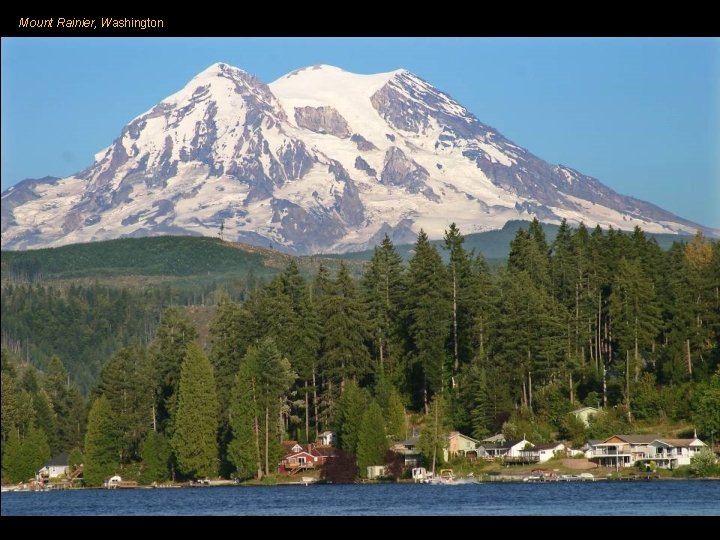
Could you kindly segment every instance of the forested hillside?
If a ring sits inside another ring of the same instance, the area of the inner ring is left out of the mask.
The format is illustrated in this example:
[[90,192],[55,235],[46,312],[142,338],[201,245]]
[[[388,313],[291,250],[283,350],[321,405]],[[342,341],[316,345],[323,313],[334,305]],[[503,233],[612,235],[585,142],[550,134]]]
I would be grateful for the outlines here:
[[[218,295],[204,349],[198,345],[198,330],[182,306],[170,307],[160,293],[119,292],[101,287],[55,290],[39,284],[6,284],[3,293],[3,333],[12,323],[45,335],[42,343],[60,343],[64,354],[40,373],[6,348],[3,353],[2,448],[15,451],[31,437],[46,436],[53,451],[83,448],[97,480],[119,466],[139,471],[145,481],[162,480],[172,473],[189,478],[224,474],[246,478],[274,473],[284,440],[312,441],[325,429],[337,430],[340,446],[364,463],[381,461],[382,443],[405,439],[413,422],[424,427],[419,446],[430,453],[439,433],[455,429],[479,438],[502,429],[509,438],[525,435],[537,443],[558,439],[575,442],[639,428],[652,422],[674,422],[707,437],[720,431],[720,244],[699,236],[664,251],[638,229],[630,234],[610,230],[561,227],[550,243],[538,222],[516,232],[506,265],[492,272],[481,255],[466,251],[463,236],[454,225],[448,229],[443,246],[447,263],[422,231],[406,264],[386,237],[357,279],[343,262],[332,272],[324,263],[308,275],[292,258],[276,276],[234,295]],[[62,363],[71,364],[73,351],[98,324],[108,324],[107,341],[96,342],[95,369],[102,371],[84,410],[76,379],[68,382]],[[584,403],[604,410],[587,428],[566,414]],[[34,312],[56,314],[55,326],[41,331],[42,323],[32,319]],[[147,322],[165,308],[156,326]]]

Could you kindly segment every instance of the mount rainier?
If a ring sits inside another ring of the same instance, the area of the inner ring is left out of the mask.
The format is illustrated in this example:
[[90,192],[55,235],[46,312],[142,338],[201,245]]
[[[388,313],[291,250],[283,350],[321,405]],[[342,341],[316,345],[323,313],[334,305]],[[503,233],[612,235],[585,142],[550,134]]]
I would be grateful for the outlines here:
[[387,233],[395,243],[412,242],[421,227],[433,238],[439,238],[453,220],[465,234],[500,228],[509,220],[538,218],[542,222],[558,223],[564,217],[571,223],[630,229],[637,225],[647,232],[692,233],[698,229],[714,235],[715,231],[676,216],[652,204],[616,193],[596,180],[563,165],[551,165],[508,140],[447,95],[406,70],[363,76],[323,64],[294,71],[267,85],[240,69],[218,62],[196,76],[185,87],[127,124],[113,144],[96,154],[95,162],[88,168],[66,178],[26,179],[2,193],[2,249],[27,249],[116,238],[171,234],[217,236],[222,225],[224,238],[301,254],[363,250],[375,244]]

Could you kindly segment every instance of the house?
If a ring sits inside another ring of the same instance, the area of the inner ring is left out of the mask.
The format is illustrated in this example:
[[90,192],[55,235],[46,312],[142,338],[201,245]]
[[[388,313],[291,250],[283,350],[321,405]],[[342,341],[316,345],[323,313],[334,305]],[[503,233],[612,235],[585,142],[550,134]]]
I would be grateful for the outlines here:
[[[449,434],[447,447],[443,449],[443,457],[446,462],[450,457],[461,456],[473,459],[478,458],[478,448],[481,447],[481,441],[472,438],[457,431],[454,431]],[[481,453],[485,453],[484,448],[483,448]]]
[[383,465],[375,465],[371,466],[367,466],[367,478],[371,480],[380,478],[386,476],[386,467]]
[[421,453],[417,449],[417,445],[419,440],[419,436],[413,436],[392,446],[392,450],[397,453],[403,455],[404,459],[404,467],[409,468],[416,467],[420,464],[421,458]]
[[335,432],[331,431],[325,431],[319,435],[317,439],[317,446],[335,446],[336,440],[336,436]]
[[501,433],[482,439],[482,443],[486,443],[496,445],[501,445],[505,443],[506,441],[506,437]]
[[67,476],[69,473],[68,458],[68,453],[64,452],[59,454],[43,465],[43,466],[37,473],[37,480],[47,480],[57,478],[63,476]]
[[282,443],[285,450],[285,455],[278,467],[278,473],[294,474],[300,471],[312,470],[323,465],[326,461],[334,456],[334,448],[330,447],[318,447],[313,444],[306,445],[302,445],[294,441],[286,441]]
[[587,459],[598,464],[599,466],[619,468],[622,467],[631,467],[638,461],[655,454],[655,450],[649,445],[654,441],[659,439],[660,435],[614,435],[593,445],[587,454]]
[[535,446],[524,438],[521,440],[506,440],[502,439],[501,441],[493,444],[487,444],[483,445],[483,450],[486,457],[490,459],[498,458],[502,458],[506,461],[511,462],[522,462],[524,457],[520,452],[526,449],[528,445],[531,447]]
[[674,439],[666,438],[653,440],[649,445],[649,451],[647,456],[636,461],[648,463],[654,462],[658,468],[669,469],[673,469],[683,465],[689,465],[692,457],[703,448],[708,446],[696,437],[688,439]]
[[587,427],[589,427],[589,422],[590,418],[597,414],[600,410],[596,408],[587,406],[589,407],[583,407],[570,412],[573,416],[582,422]]
[[527,449],[520,450],[520,457],[525,459],[529,463],[543,463],[560,454],[564,455],[566,450],[565,444],[559,443],[549,443],[547,444],[539,444]]

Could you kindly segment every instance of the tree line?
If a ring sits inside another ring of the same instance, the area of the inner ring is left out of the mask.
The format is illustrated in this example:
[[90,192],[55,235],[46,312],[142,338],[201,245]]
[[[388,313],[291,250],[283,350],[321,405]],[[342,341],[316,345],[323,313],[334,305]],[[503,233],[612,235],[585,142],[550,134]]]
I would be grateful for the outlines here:
[[[135,469],[145,481],[212,476],[262,477],[273,472],[282,456],[282,441],[312,442],[325,429],[337,431],[340,448],[357,458],[358,467],[381,463],[390,444],[410,435],[410,415],[423,427],[419,443],[425,457],[442,455],[443,438],[451,428],[480,438],[497,430],[541,442],[561,438],[574,441],[630,429],[637,422],[660,418],[692,422],[704,436],[720,433],[720,244],[699,235],[664,252],[637,227],[632,233],[561,225],[554,243],[548,243],[537,220],[515,234],[506,267],[491,273],[482,255],[464,250],[462,234],[453,223],[444,234],[447,264],[422,230],[406,265],[386,236],[357,280],[343,263],[335,275],[323,266],[308,280],[292,260],[282,273],[237,301],[224,296],[216,307],[205,352],[197,343],[198,332],[178,306],[165,309],[150,344],[137,341],[117,351],[104,366],[84,413],[77,390],[59,379],[59,366],[40,375],[42,389],[24,381],[34,369],[3,358],[3,451],[41,429],[51,450],[82,448],[86,462],[85,480],[93,484],[121,468]],[[583,404],[604,409],[588,430],[566,414]],[[6,421],[6,386],[18,412]],[[59,383],[71,397],[50,396]],[[43,421],[45,409],[58,425]],[[76,411],[61,418],[60,406]]]

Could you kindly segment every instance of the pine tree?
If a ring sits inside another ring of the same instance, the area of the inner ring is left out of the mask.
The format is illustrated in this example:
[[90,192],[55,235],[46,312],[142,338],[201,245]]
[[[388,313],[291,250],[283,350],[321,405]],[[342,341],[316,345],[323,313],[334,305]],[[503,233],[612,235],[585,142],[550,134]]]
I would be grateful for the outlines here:
[[227,295],[223,295],[218,303],[215,314],[210,326],[210,340],[212,346],[210,356],[217,384],[219,405],[222,411],[227,410],[232,385],[250,340],[245,327],[242,308],[231,300]]
[[384,373],[387,366],[391,372],[398,359],[393,358],[390,351],[397,349],[397,326],[399,322],[401,299],[403,292],[402,273],[403,269],[402,259],[386,234],[381,245],[374,248],[373,256],[366,266],[362,281],[363,295],[370,324],[369,333],[372,337],[373,349],[377,356],[378,372]]
[[357,462],[361,477],[367,477],[367,467],[373,465],[378,465],[384,463],[384,456],[389,446],[385,431],[385,424],[381,409],[374,399],[364,413],[360,424],[360,428],[358,433],[357,454]]
[[138,341],[129,346],[119,350],[103,368],[96,392],[107,397],[116,416],[117,426],[121,433],[121,463],[126,464],[138,455],[143,440],[149,429],[154,429],[154,400],[153,389],[146,383],[153,378],[147,351]]
[[256,346],[250,347],[244,358],[233,389],[230,416],[233,437],[228,448],[228,457],[236,467],[238,477],[247,478],[256,472],[259,479],[264,474],[270,474],[270,464],[275,464],[280,457],[281,451],[280,443],[284,436],[283,427],[279,420],[281,405],[285,400],[288,392],[296,377],[287,359],[281,356],[272,338],[265,338]]
[[659,310],[652,281],[645,276],[638,259],[628,260],[622,257],[613,281],[612,292],[609,298],[613,332],[618,344],[619,350],[623,352],[626,360],[624,369],[626,381],[625,387],[626,405],[630,417],[630,380],[638,381],[642,367],[642,351],[649,349],[659,330]]
[[182,365],[178,391],[178,402],[174,432],[170,443],[176,456],[179,473],[191,478],[216,476],[218,467],[218,448],[217,444],[218,422],[218,403],[212,366],[200,347],[195,341],[187,345],[187,352]]
[[21,440],[16,430],[11,430],[8,435],[8,439],[4,446],[4,450],[2,458],[2,472],[3,478],[12,483],[17,483],[26,481],[32,477],[35,471],[28,471],[25,462],[26,460]]
[[279,444],[283,438],[282,425],[278,420],[281,404],[285,401],[288,392],[297,376],[291,367],[289,360],[281,355],[272,338],[265,338],[258,343],[256,364],[257,368],[256,376],[258,393],[258,404],[261,412],[264,412],[264,445],[264,466],[266,475],[270,474],[270,464],[275,464],[281,452]]
[[45,463],[52,457],[46,435],[42,429],[33,426],[29,430],[26,436],[22,442],[22,448],[25,470],[28,478],[32,477],[41,467]]
[[85,460],[83,475],[86,486],[97,486],[102,484],[106,477],[111,476],[117,469],[120,456],[121,438],[115,419],[115,414],[112,410],[109,400],[104,395],[95,399],[90,410],[85,438],[85,447],[84,452]]
[[471,261],[463,246],[464,238],[455,224],[452,222],[449,229],[445,231],[444,246],[450,253],[448,268],[451,282],[452,302],[452,345],[453,367],[453,386],[455,386],[455,378],[459,370],[461,361],[467,359],[471,354],[469,335],[472,331],[471,324],[472,318],[469,308],[469,288],[471,273]]
[[151,356],[154,373],[154,386],[156,393],[156,424],[159,430],[165,432],[171,432],[175,412],[177,405],[177,394],[182,363],[185,357],[188,345],[197,338],[197,331],[181,310],[176,307],[169,307],[163,313],[157,331],[156,338],[151,347]]
[[345,264],[341,263],[340,269],[334,284],[334,294],[322,300],[326,317],[322,341],[322,358],[324,371],[331,380],[342,385],[348,378],[359,378],[367,374],[370,370],[370,361],[369,354],[366,344],[369,338],[367,330],[368,326],[366,315],[354,283]]
[[386,432],[390,440],[395,442],[404,440],[407,435],[405,412],[405,407],[398,392],[393,388],[389,396],[387,409],[385,411]]
[[444,463],[444,450],[448,445],[448,439],[450,431],[447,415],[447,408],[445,400],[441,394],[437,394],[434,398],[430,405],[428,412],[424,418],[424,423],[418,443],[418,448],[423,455],[427,464],[431,466],[434,474],[437,465]]
[[169,479],[169,468],[172,451],[169,440],[162,434],[149,430],[142,444],[141,455],[143,462],[143,467],[141,475],[141,481],[146,484],[165,481]]
[[229,415],[232,438],[229,443],[227,452],[229,461],[235,466],[237,477],[243,479],[257,475],[258,480],[262,478],[262,463],[260,439],[260,407],[258,403],[257,372],[257,347],[251,347],[246,354],[237,375],[232,389]]
[[420,392],[420,403],[427,405],[430,395],[435,392],[442,392],[450,375],[447,364],[445,344],[451,333],[452,311],[450,285],[446,270],[436,249],[429,241],[425,232],[421,229],[415,247],[415,253],[409,264],[407,273],[406,312],[410,343],[410,351],[419,369],[419,376],[414,382],[415,390]]
[[356,455],[361,420],[364,412],[367,408],[368,398],[366,392],[358,387],[357,383],[353,380],[349,380],[345,385],[342,395],[338,403],[336,417],[335,419],[339,445],[342,449]]

